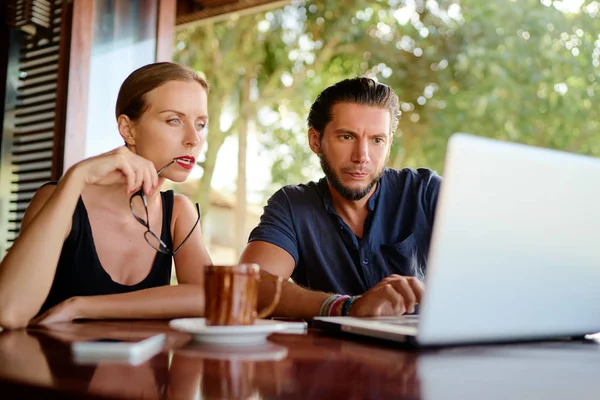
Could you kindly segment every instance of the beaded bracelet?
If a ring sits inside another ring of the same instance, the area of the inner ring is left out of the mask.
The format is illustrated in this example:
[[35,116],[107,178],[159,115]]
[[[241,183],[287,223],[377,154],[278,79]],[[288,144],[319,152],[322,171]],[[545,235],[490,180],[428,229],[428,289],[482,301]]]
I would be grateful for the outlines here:
[[350,311],[350,309],[353,303],[359,296],[354,296],[347,299],[346,299],[342,306],[341,315],[344,316],[348,316]]
[[345,301],[343,306],[342,307],[342,311],[341,315],[346,318],[349,314],[350,316],[350,309],[352,308],[352,304],[355,304],[353,303],[361,297],[359,296],[352,296],[347,300]]
[[329,307],[331,303],[338,299],[342,295],[336,294],[328,297],[322,304],[320,308],[319,315],[322,316],[328,316],[329,311]]
[[[322,304],[320,308],[319,315],[322,316],[331,316],[342,315],[342,308],[346,301],[352,298],[346,295],[335,294],[328,297]],[[335,311],[340,310],[339,313]]]
[[341,307],[343,304],[350,296],[344,295],[343,296],[339,296],[334,302],[332,302],[329,308],[328,313],[329,316],[336,316],[341,315]]

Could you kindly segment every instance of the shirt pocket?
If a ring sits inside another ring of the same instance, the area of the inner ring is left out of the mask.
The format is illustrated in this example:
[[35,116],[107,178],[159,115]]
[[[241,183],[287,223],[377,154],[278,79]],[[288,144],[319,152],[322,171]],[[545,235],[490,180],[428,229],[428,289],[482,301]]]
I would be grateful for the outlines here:
[[390,245],[381,245],[381,252],[385,262],[389,270],[389,274],[398,274],[404,276],[415,276],[421,279],[424,277],[424,268],[419,261],[419,248],[414,233],[413,233],[401,241]]

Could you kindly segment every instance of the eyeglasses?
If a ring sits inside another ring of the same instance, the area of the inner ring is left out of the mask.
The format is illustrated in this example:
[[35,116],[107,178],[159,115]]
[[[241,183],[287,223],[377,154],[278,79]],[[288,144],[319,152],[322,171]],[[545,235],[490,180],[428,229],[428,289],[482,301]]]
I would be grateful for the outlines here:
[[[196,221],[191,230],[177,248],[173,251],[152,231],[150,227],[148,210],[146,197],[142,188],[130,197],[130,210],[135,219],[146,228],[146,232],[144,232],[144,237],[146,241],[152,248],[161,253],[175,256],[193,233],[200,220],[200,215],[199,204],[196,202],[197,217]],[[134,201],[139,195],[145,212],[145,218],[136,214],[134,205]],[[173,160],[158,170],[157,173],[159,175],[168,167],[176,161]]]

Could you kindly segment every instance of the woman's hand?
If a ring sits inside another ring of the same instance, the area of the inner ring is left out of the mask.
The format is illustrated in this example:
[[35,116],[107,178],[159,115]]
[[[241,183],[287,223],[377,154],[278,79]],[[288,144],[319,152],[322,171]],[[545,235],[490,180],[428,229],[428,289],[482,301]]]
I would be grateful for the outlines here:
[[47,325],[60,322],[71,322],[80,317],[79,312],[79,297],[72,297],[51,308],[39,316],[30,321],[29,325]]
[[114,150],[82,161],[73,167],[82,175],[85,184],[100,185],[110,185],[118,183],[126,183],[128,193],[132,193],[141,188],[149,195],[158,185],[158,176],[155,167],[152,162],[137,155],[124,146]]

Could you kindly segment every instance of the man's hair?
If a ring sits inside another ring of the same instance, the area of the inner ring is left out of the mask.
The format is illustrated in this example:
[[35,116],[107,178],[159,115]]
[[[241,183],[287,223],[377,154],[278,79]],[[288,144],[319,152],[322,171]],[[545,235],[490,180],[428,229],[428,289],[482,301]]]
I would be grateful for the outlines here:
[[352,103],[388,109],[391,117],[391,130],[390,135],[394,134],[398,125],[398,118],[400,114],[398,97],[390,87],[382,83],[377,82],[370,78],[360,77],[343,80],[323,90],[312,105],[307,120],[309,128],[314,128],[320,135],[321,140],[326,126],[333,118],[332,112],[333,106],[339,103]]

